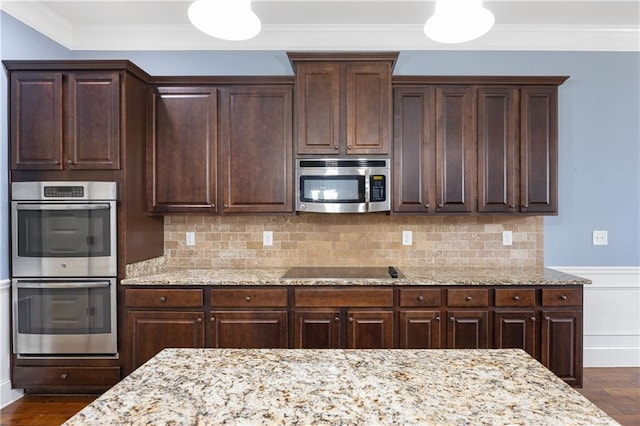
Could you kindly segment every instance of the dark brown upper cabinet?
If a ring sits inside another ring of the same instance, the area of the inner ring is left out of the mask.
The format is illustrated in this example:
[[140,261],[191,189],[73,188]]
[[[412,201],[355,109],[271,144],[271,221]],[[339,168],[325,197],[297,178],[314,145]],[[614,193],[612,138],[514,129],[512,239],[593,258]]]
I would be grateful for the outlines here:
[[220,162],[223,202],[223,212],[228,213],[293,213],[292,107],[293,88],[289,86],[233,86],[221,89],[220,119],[221,135],[221,151]]
[[503,86],[489,87],[479,87],[478,92],[478,212],[515,212],[553,214],[557,212],[557,152],[558,148],[557,125],[557,85],[534,85],[510,87]]
[[568,77],[395,77],[394,84],[393,213],[518,213],[557,214],[558,88]]
[[120,147],[121,73],[117,71],[62,71],[11,71],[10,120],[11,170],[116,170],[120,168]]
[[198,212],[217,212],[217,109],[217,88],[208,86],[186,87],[155,87],[151,99],[147,155],[148,210],[159,213]]
[[396,88],[394,92],[394,177],[393,211],[404,213],[456,212],[472,212],[475,191],[473,175],[475,168],[473,103],[474,95],[472,87],[426,85],[401,87]]
[[296,155],[364,155],[389,154],[391,145],[392,109],[391,73],[398,53],[366,54],[328,54],[288,53],[296,74],[295,114],[296,118]]

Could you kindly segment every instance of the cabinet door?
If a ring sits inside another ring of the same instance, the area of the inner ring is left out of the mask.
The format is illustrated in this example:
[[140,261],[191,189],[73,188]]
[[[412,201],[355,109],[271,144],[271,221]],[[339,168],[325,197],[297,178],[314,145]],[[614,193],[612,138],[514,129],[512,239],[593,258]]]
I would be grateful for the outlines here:
[[228,213],[288,213],[293,211],[292,108],[292,87],[270,86],[224,88],[221,93],[222,180],[224,187],[224,211]]
[[317,63],[299,63],[296,67],[296,97],[295,108],[297,136],[297,154],[325,154],[334,155],[339,153],[340,143],[340,72],[341,68],[339,64],[333,63],[321,62]]
[[66,168],[73,169],[93,170],[98,169],[120,169],[120,74],[116,72],[73,72],[68,75],[67,125],[68,123],[67,138]]
[[391,88],[391,65],[386,63],[352,64],[346,66],[345,84],[346,96],[346,153],[354,155],[369,154],[388,154],[391,141],[392,99]]
[[210,318],[210,336],[211,346],[217,348],[288,348],[288,317],[286,311],[256,311],[212,311]]
[[536,356],[535,315],[535,311],[513,311],[509,312],[495,312],[494,319],[494,347],[500,349],[513,348],[517,348],[525,350],[532,356]]
[[63,117],[62,74],[54,72],[11,72],[11,79],[10,120],[11,160],[11,169],[16,170],[62,170],[63,140]]
[[519,92],[517,88],[500,87],[483,87],[478,89],[478,163],[478,212],[509,212],[518,211],[518,203],[517,194],[519,178],[519,137],[517,133],[519,117],[519,111],[518,104]]
[[435,124],[435,100],[433,87],[398,87],[394,91],[394,123],[393,212],[401,212],[422,213],[435,211],[435,194],[434,190],[435,176]]
[[436,170],[437,212],[469,212],[473,210],[475,175],[475,135],[473,115],[474,109],[474,92],[472,86],[440,86],[435,88],[436,140]]
[[297,310],[294,315],[294,348],[313,349],[335,349],[340,348],[341,342],[341,336],[340,334],[341,328],[340,310],[317,310],[303,311]]
[[582,386],[582,313],[577,311],[558,311],[546,310],[542,312],[541,343],[541,363],[572,386]]
[[399,316],[399,347],[402,349],[439,349],[441,346],[441,328],[440,311],[432,310],[414,310],[410,311],[400,311]]
[[215,88],[207,87],[160,87],[155,89],[151,101],[150,127],[147,157],[148,189],[148,209],[155,212],[216,212],[216,192],[217,125],[217,92]]
[[447,316],[449,320],[447,326],[447,347],[453,349],[483,349],[488,348],[488,311],[448,311]]
[[388,349],[393,347],[393,312],[389,311],[349,311],[348,310],[347,349]]
[[545,86],[537,87],[533,86],[521,88],[521,154],[521,191],[521,208],[522,212],[557,213],[557,176],[558,126],[557,87]]
[[128,311],[127,318],[126,340],[130,357],[129,372],[137,368],[163,349],[168,348],[203,348],[205,343],[204,322],[204,312],[141,311]]

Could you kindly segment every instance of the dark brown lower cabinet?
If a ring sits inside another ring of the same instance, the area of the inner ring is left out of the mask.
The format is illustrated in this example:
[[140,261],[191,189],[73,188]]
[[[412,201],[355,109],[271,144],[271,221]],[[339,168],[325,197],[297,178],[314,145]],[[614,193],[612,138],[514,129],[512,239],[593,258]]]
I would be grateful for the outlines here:
[[494,314],[494,347],[499,349],[514,348],[522,349],[528,352],[530,355],[535,357],[536,349],[536,319],[534,311],[501,311]]
[[393,347],[393,311],[348,311],[347,348],[352,349],[389,349]]
[[335,349],[340,347],[341,337],[341,319],[339,310],[305,310],[301,311],[296,311],[294,315],[294,339],[293,348],[316,349]]
[[540,362],[570,385],[582,386],[582,313],[577,311],[564,311],[542,310],[541,340],[541,353]]
[[129,350],[128,354],[129,362],[129,372],[134,370],[165,348],[201,348],[205,346],[204,312],[156,311],[128,311],[127,316],[127,339]]
[[398,343],[400,349],[437,349],[441,348],[441,328],[442,323],[439,310],[409,310],[409,311],[399,311],[399,339]]
[[288,348],[288,318],[287,311],[258,311],[212,311],[210,317],[210,338],[211,346],[217,348]]
[[483,310],[465,311],[459,310],[457,311],[448,311],[447,314],[448,321],[447,326],[447,348],[458,349],[484,349],[489,347],[488,332],[488,310]]

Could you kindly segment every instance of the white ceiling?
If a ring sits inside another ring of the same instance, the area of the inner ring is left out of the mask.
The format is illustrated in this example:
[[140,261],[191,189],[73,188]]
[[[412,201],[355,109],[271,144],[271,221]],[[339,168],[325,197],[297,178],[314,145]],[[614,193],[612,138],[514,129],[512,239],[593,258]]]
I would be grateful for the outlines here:
[[186,11],[192,0],[144,0],[128,1],[106,0],[0,0],[0,9],[72,50],[454,50],[640,51],[640,0],[627,1],[587,0],[486,0],[483,4],[495,14],[496,24],[488,34],[474,41],[457,45],[441,44],[429,40],[422,32],[423,24],[433,11],[436,0],[253,0],[253,9],[263,22],[262,32],[253,39],[241,42],[222,41],[203,34],[189,24]]

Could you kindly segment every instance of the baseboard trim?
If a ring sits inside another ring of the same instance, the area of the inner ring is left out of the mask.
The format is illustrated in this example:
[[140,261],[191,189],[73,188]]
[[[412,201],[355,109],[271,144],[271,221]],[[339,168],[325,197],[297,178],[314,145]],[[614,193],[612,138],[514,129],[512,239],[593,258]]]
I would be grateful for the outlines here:
[[585,368],[594,367],[640,367],[640,350],[637,348],[619,348],[607,347],[605,348],[591,347],[589,348],[585,348],[583,353],[584,357],[583,362]]
[[10,380],[4,380],[0,382],[0,409],[22,398],[24,393],[20,390],[12,389]]

